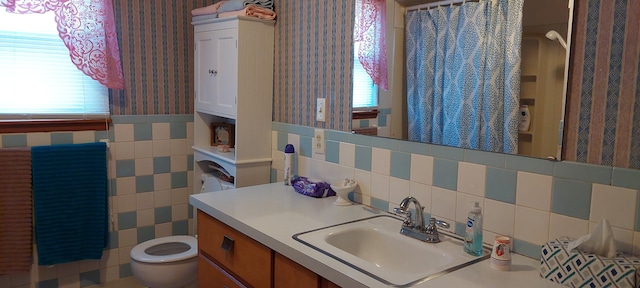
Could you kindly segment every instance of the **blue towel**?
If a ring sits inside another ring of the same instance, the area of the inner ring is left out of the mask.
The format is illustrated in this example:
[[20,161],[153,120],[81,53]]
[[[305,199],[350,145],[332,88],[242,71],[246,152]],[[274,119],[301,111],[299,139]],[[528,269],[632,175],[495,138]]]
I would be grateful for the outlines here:
[[43,146],[35,146],[31,148],[36,241],[39,265],[50,265],[87,259],[100,259],[108,241],[107,163],[105,143],[89,143],[87,144],[78,144]]

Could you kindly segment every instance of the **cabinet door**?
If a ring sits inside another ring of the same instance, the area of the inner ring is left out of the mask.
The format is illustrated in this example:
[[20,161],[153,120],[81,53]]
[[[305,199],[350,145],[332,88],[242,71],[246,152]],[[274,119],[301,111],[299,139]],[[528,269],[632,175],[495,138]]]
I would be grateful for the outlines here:
[[226,288],[236,288],[245,287],[245,286],[228,273],[211,261],[202,255],[198,255],[198,287],[208,287],[215,288],[213,287]]
[[216,30],[200,32],[196,33],[195,38],[195,107],[196,111],[209,113],[229,118],[235,118],[236,112],[236,103],[238,79],[238,68],[237,29],[224,29],[222,30]]
[[274,274],[274,288],[283,288],[306,287],[310,288],[319,287],[320,277],[313,272],[280,254],[275,253]]

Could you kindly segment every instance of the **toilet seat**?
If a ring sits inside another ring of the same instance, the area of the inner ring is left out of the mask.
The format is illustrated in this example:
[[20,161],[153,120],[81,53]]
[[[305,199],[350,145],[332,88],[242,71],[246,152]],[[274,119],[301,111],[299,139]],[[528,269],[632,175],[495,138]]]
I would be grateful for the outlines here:
[[[131,258],[137,261],[147,263],[166,263],[179,261],[195,257],[197,256],[197,241],[196,237],[180,235],[181,236],[171,236],[148,240],[137,245],[131,250],[130,254]],[[189,246],[188,250],[180,253],[158,256],[147,254],[146,250],[154,246],[169,243],[181,243]]]

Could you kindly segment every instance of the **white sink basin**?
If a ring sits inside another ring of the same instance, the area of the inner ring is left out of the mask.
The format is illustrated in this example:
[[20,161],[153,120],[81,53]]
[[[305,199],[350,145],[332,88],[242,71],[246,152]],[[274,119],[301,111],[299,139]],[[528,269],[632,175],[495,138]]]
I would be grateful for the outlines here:
[[434,278],[485,259],[490,256],[488,250],[480,257],[475,257],[464,252],[461,240],[454,238],[458,236],[446,234],[440,231],[440,243],[426,243],[406,236],[399,233],[402,224],[402,220],[389,216],[376,216],[373,217],[301,233],[294,235],[294,239],[315,249],[388,285],[399,287],[408,287]]

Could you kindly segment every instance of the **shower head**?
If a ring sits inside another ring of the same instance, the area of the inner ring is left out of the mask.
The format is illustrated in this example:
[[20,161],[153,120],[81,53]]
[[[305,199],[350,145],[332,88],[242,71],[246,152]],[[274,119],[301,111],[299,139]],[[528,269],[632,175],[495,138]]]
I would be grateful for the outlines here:
[[553,41],[557,41],[566,49],[567,49],[567,45],[565,41],[561,35],[556,31],[554,30],[549,30],[545,35],[546,38]]

